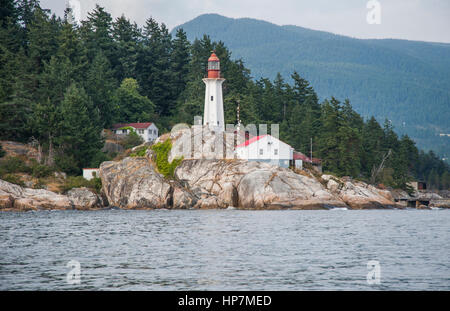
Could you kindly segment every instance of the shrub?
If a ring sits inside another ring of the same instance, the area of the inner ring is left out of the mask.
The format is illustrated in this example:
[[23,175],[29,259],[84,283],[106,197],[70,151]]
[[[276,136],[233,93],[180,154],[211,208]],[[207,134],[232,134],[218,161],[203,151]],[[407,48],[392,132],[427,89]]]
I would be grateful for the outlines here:
[[87,180],[81,176],[69,176],[65,181],[65,182],[61,190],[64,193],[74,188],[80,188],[85,187],[90,189],[98,193],[101,191],[102,184],[100,178],[94,178],[90,180]]
[[172,147],[171,139],[167,139],[166,141],[156,144],[151,147],[154,152],[155,150],[156,156],[156,164],[159,172],[166,177],[174,177],[174,172],[177,166],[182,162],[183,158],[178,158],[174,159],[171,163],[168,162],[169,154]]
[[15,157],[7,157],[0,160],[0,169],[3,174],[20,173],[31,173],[31,170],[25,163],[22,159]]
[[75,175],[80,174],[80,170],[78,166],[78,162],[73,156],[63,155],[65,154],[60,154],[55,157],[55,163],[59,171],[60,171],[64,172],[68,174]]
[[48,177],[49,176],[54,172],[54,169],[48,166],[39,164],[37,164],[32,166],[32,176],[36,178]]
[[23,181],[18,177],[15,175],[11,174],[7,174],[3,176],[2,177],[3,180],[8,182],[14,184],[24,187],[25,187],[25,185]]
[[149,147],[147,146],[142,146],[138,148],[137,147],[136,151],[130,154],[130,157],[145,157],[146,153],[146,151],[147,151]]
[[99,150],[93,157],[90,164],[90,167],[99,167],[101,163],[106,162],[104,161],[109,161],[113,158],[107,154]]
[[135,132],[133,128],[129,127],[122,128],[130,130],[130,132],[120,143],[125,149],[129,149],[142,144],[144,141],[141,136],[140,136]]
[[46,185],[45,181],[41,180],[42,179],[38,179],[38,181],[33,187],[33,189],[46,189]]

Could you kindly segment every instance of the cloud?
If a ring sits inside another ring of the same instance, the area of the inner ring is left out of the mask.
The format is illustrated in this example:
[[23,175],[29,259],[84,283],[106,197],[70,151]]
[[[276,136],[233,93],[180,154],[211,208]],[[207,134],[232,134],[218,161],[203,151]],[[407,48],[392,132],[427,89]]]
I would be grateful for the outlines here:
[[[144,24],[147,18],[152,17],[172,28],[205,13],[216,13],[233,18],[246,17],[257,18],[281,25],[289,24],[361,38],[394,38],[429,41],[450,42],[450,1],[446,0],[378,0],[382,7],[382,25],[369,25],[366,21],[367,10],[366,5],[368,0],[348,0],[344,1],[326,0],[230,0],[226,1],[220,0],[98,0],[80,0],[83,17],[94,8],[96,3],[102,6],[116,18],[123,14],[140,25]],[[60,0],[41,0],[41,5],[61,15],[64,9],[65,3]]]

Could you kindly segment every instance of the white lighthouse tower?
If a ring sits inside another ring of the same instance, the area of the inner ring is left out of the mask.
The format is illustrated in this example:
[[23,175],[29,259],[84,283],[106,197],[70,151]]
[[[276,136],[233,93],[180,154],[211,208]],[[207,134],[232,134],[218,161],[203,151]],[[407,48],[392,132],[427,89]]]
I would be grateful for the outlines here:
[[206,84],[205,96],[204,119],[203,124],[208,126],[212,129],[219,131],[224,131],[225,127],[224,122],[224,112],[223,103],[222,84],[226,80],[220,77],[220,61],[214,51],[208,60],[208,77],[202,80]]

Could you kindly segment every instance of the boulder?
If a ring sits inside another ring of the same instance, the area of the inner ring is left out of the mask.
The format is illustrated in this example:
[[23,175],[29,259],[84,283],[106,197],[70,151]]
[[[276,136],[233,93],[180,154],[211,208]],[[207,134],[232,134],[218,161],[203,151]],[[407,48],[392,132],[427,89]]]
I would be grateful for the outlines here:
[[401,207],[394,202],[394,199],[389,191],[378,189],[375,187],[359,181],[353,180],[349,177],[340,179],[334,176],[328,175],[324,175],[320,178],[327,182],[327,189],[339,198],[346,204],[353,209],[363,209],[386,208]]
[[80,210],[89,210],[99,208],[101,208],[103,205],[102,199],[97,194],[90,190],[86,188],[75,188],[67,191],[67,196],[71,202],[74,208]]
[[430,201],[430,206],[440,208],[449,208],[450,210],[450,199],[434,199]]
[[119,162],[105,162],[100,165],[100,176],[103,186],[103,191],[110,205],[125,209],[147,209],[170,208],[186,208],[196,203],[196,198],[189,191],[178,185],[170,182],[155,170],[148,158],[142,157],[129,157]]
[[29,210],[56,209],[72,209],[72,203],[67,196],[61,195],[47,190],[23,188],[17,185],[1,180],[0,181],[0,209],[10,209],[22,211]]
[[244,209],[281,209],[285,208],[298,209],[325,208],[329,206],[346,206],[342,201],[336,198],[325,189],[322,184],[312,177],[296,174],[290,170],[265,163],[240,160],[184,160],[175,172],[175,177],[187,184],[190,189],[196,189],[195,193],[202,193],[204,197],[199,199],[198,207],[205,208],[211,207],[218,208],[225,208],[232,206]]
[[109,153],[120,153],[124,151],[124,149],[122,145],[121,145],[116,141],[110,140],[106,140],[104,145],[102,149],[102,152]]

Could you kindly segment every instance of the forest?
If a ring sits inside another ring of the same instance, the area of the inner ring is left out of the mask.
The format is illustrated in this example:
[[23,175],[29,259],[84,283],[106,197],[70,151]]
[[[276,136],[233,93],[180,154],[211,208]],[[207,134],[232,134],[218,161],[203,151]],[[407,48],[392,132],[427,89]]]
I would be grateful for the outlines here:
[[204,85],[201,79],[205,76],[208,57],[214,49],[221,61],[221,71],[226,80],[224,84],[224,103],[226,123],[236,124],[236,107],[240,104],[240,118],[244,124],[254,123],[280,124],[280,138],[299,151],[308,154],[312,137],[314,157],[322,159],[324,171],[341,176],[350,176],[375,184],[407,189],[407,182],[416,179],[425,180],[433,189],[448,189],[450,185],[450,167],[431,151],[426,153],[417,148],[415,142],[405,135],[399,138],[389,120],[380,125],[375,118],[364,118],[353,110],[349,99],[338,99],[334,97],[321,101],[311,84],[296,72],[291,73],[291,82],[286,82],[279,73],[273,80],[267,78],[253,79],[243,60],[232,60],[230,51],[222,41],[212,41],[207,35],[190,43],[185,32],[181,28],[172,36],[165,24],[149,18],[142,28],[122,15],[115,19],[103,8],[98,6],[79,24],[74,21],[70,10],[66,10],[64,17],[58,17],[40,6],[38,0],[2,0],[0,12],[0,140],[37,143],[46,155],[46,165],[73,175],[80,175],[82,167],[97,167],[101,162],[112,159],[110,155],[101,151],[104,144],[103,129],[108,129],[114,122],[155,122],[162,134],[178,123],[192,123],[196,115],[203,115]]
[[[373,116],[382,124],[386,118],[392,121],[398,135],[408,134],[420,148],[434,151],[443,158],[450,156],[450,138],[438,136],[442,133],[450,133],[450,104],[450,44],[388,39],[361,39],[290,25],[278,25],[265,21],[249,18],[230,18],[216,14],[203,14],[175,28],[172,32],[173,36],[178,28],[183,28],[191,42],[207,33],[213,41],[221,40],[232,51],[235,59],[243,59],[255,79],[262,77],[274,79],[278,72],[291,84],[291,73],[296,71],[313,85],[321,101],[332,96],[339,98],[350,98],[354,109],[367,119]],[[300,25],[304,22],[299,20]]]

